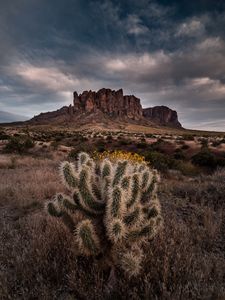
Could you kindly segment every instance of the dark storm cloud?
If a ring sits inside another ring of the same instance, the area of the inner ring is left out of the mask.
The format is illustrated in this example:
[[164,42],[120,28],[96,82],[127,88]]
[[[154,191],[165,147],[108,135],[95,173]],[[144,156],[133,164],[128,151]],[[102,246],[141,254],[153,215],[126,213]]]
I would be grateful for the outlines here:
[[41,111],[51,110],[70,103],[73,90],[98,89],[102,87],[118,88],[123,87],[124,91],[139,96],[145,106],[164,104],[178,110],[181,121],[187,127],[201,127],[207,129],[220,129],[225,119],[225,18],[224,1],[169,1],[163,0],[95,1],[69,0],[63,1],[23,0],[0,3],[0,110],[9,111],[31,116]]

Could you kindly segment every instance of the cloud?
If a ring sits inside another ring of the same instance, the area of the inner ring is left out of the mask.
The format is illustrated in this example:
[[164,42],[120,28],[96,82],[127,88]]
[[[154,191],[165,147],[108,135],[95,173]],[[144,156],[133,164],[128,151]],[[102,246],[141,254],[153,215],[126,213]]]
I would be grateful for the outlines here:
[[79,85],[80,85],[80,81],[76,78],[70,74],[65,74],[61,72],[55,67],[47,67],[33,66],[29,64],[19,64],[14,67],[13,70],[16,73],[14,74],[19,76],[25,81],[26,81],[32,85],[32,84],[37,85],[43,90],[44,89],[49,90],[55,92],[61,91],[62,92],[67,92]]
[[149,30],[147,26],[143,25],[141,19],[136,15],[129,15],[127,19],[127,32],[130,34],[139,35],[141,34],[145,34],[149,32]]
[[187,36],[189,37],[202,35],[203,34],[205,30],[205,26],[202,21],[203,20],[195,19],[195,18],[183,23],[179,26],[176,34],[178,37],[181,36]]

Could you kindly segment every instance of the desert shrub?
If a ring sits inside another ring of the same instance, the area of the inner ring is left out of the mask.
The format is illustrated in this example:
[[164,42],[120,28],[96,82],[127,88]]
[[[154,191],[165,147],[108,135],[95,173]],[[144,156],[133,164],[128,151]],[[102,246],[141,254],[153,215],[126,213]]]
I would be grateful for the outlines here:
[[7,135],[4,131],[0,131],[0,140],[5,140],[9,139],[9,135]]
[[180,171],[183,175],[188,176],[196,176],[200,174],[200,168],[198,166],[194,165],[189,161],[180,161],[177,166],[176,169]]
[[174,155],[173,155],[175,159],[180,160],[184,160],[185,158],[185,156],[181,149],[176,149]]
[[169,169],[176,169],[178,164],[177,160],[173,158],[172,158],[168,155],[155,151],[151,151],[144,154],[147,161],[149,161],[152,166],[158,170],[165,172]]
[[73,149],[69,152],[68,157],[68,158],[72,160],[76,160],[77,159],[78,151],[76,149]]
[[221,141],[220,140],[216,140],[212,142],[212,147],[218,147],[221,143]]
[[29,137],[22,136],[20,137],[16,137],[14,136],[10,138],[4,149],[5,152],[8,153],[16,153],[21,154],[26,153],[29,149],[33,148],[35,144],[33,140]]
[[158,138],[156,142],[152,143],[151,146],[152,150],[157,151],[161,150],[160,149],[160,148],[164,142],[161,138]]
[[225,167],[225,158],[223,157],[217,157],[216,160],[217,167]]
[[87,142],[88,140],[88,138],[80,134],[78,137],[78,140],[81,142]]
[[59,142],[63,140],[63,136],[59,135],[54,138],[55,142]]
[[60,142],[55,140],[51,142],[51,147],[54,149],[52,150],[57,150],[60,144],[58,143]]
[[208,149],[203,149],[205,150],[202,150],[198,153],[192,157],[192,163],[201,167],[216,168],[217,166],[217,160],[214,154],[209,151]]
[[127,160],[115,160],[113,156],[100,160],[95,161],[85,152],[79,153],[77,162],[73,164],[65,161],[61,166],[61,171],[63,182],[71,192],[71,197],[63,194],[57,194],[54,200],[47,203],[47,210],[49,214],[62,220],[73,234],[77,246],[76,250],[78,255],[89,256],[99,260],[111,269],[111,278],[115,276],[115,268],[119,267],[129,277],[135,276],[139,274],[141,270],[141,264],[145,256],[143,250],[143,246],[147,244],[157,233],[162,223],[161,211],[159,201],[157,195],[157,184],[159,180],[159,174],[154,170],[149,168],[146,163],[139,163]]
[[109,134],[106,138],[107,143],[112,143],[113,141],[113,137],[110,135]]
[[136,144],[136,147],[140,149],[144,149],[148,147],[148,144],[145,142],[140,142]]
[[152,134],[145,134],[146,138],[153,138],[156,137]]
[[184,136],[183,134],[183,138],[182,136],[183,140],[190,141],[194,141],[195,140],[194,135],[189,134],[185,134]]
[[99,152],[104,152],[105,151],[107,147],[106,148],[106,144],[104,140],[101,139],[99,140],[95,143],[96,150]]
[[130,141],[129,140],[121,139],[118,143],[118,145],[125,146],[130,144]]
[[182,150],[186,150],[190,148],[190,146],[186,144],[183,144],[181,147]]
[[203,138],[202,140],[201,138],[201,148],[203,149],[207,149],[208,147],[208,139]]

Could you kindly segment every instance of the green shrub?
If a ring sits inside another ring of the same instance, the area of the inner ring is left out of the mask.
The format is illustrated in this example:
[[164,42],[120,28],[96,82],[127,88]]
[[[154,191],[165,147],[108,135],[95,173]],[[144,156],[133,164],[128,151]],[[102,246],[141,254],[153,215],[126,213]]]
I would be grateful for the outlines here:
[[182,150],[186,150],[190,148],[190,146],[186,144],[183,144],[181,147]]
[[140,142],[136,144],[136,147],[140,149],[144,149],[148,147],[148,144],[145,142]]
[[59,145],[59,141],[56,140],[51,142],[51,147],[54,149],[52,150],[57,150],[60,144]]
[[106,138],[107,143],[112,143],[113,141],[113,137],[110,135],[109,134]]
[[179,161],[179,164],[178,164],[176,169],[180,171],[183,175],[188,176],[196,176],[200,174],[200,168],[198,166],[194,165],[189,161]]
[[10,138],[4,149],[5,152],[10,153],[16,153],[21,154],[26,153],[29,149],[33,148],[35,144],[33,140],[29,137],[23,136],[14,136]]
[[185,156],[181,149],[176,149],[174,154],[173,157],[178,160],[184,160],[185,158]]
[[184,136],[183,134],[183,140],[190,141],[194,141],[195,140],[194,135],[189,134],[185,134]]
[[130,144],[130,141],[128,140],[123,139],[119,141],[118,144],[122,146],[125,146]]
[[192,157],[192,163],[201,167],[216,168],[217,166],[217,160],[214,154],[209,151],[208,149],[203,149],[205,150],[202,150],[198,153]]
[[152,166],[158,170],[165,172],[169,169],[176,169],[178,164],[178,162],[173,158],[165,154],[160,153],[155,151],[151,151],[144,154],[146,160],[149,161]]
[[8,140],[9,139],[9,135],[7,135],[4,131],[0,131],[0,140]]

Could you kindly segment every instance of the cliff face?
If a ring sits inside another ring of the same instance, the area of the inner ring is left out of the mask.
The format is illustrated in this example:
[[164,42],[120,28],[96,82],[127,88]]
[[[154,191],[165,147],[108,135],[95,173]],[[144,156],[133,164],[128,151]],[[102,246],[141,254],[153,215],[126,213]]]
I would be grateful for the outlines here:
[[181,125],[179,121],[178,122],[178,117],[177,112],[165,106],[155,106],[155,107],[143,109],[143,115],[146,119],[151,120],[151,121],[160,125],[170,126],[175,127],[181,127]]
[[159,106],[143,109],[139,98],[132,95],[123,95],[123,90],[121,89],[117,91],[103,88],[96,92],[94,91],[85,91],[78,95],[76,91],[73,94],[73,105],[65,107],[53,112],[43,113],[31,119],[31,122],[40,123],[63,123],[63,122],[79,124],[99,123],[106,122],[108,119],[111,123],[121,122],[125,122],[127,123],[132,122],[137,124],[148,125],[154,124],[175,127],[182,127],[178,120],[177,113],[169,108],[164,106]]
[[78,111],[89,112],[95,112],[99,110],[108,115],[114,117],[126,117],[131,119],[138,120],[142,118],[142,107],[140,103],[140,99],[139,99],[134,96],[124,96],[122,89],[116,91],[108,89],[102,89],[97,92],[89,91],[85,91],[78,96],[77,92],[74,92],[74,98],[73,102],[74,106],[74,112]]

